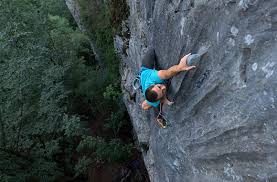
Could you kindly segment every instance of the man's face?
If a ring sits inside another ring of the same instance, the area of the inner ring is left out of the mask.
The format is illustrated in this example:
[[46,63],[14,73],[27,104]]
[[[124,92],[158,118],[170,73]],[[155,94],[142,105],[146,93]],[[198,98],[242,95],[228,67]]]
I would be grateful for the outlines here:
[[161,84],[157,84],[151,89],[154,91],[158,94],[158,99],[160,99],[165,96],[166,92],[166,88],[165,85]]

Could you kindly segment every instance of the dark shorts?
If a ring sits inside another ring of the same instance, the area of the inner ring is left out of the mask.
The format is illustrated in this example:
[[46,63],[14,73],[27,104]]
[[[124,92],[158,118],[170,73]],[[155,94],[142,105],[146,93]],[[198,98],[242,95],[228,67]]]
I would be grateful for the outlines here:
[[142,64],[141,66],[149,69],[153,69],[156,68],[157,64],[157,56],[156,58],[155,50],[152,48],[150,48],[145,55],[142,60]]

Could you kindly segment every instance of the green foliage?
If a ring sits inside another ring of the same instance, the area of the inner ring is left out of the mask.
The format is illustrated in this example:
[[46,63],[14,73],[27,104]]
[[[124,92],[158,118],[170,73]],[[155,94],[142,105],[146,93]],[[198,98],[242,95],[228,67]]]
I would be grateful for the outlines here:
[[104,127],[108,129],[111,129],[113,131],[114,137],[117,137],[117,135],[119,131],[126,122],[127,124],[127,121],[125,119],[125,112],[124,110],[120,110],[116,112],[112,112],[112,113],[109,119],[107,119],[107,123],[105,123]]
[[98,96],[100,99],[98,100],[102,99],[102,93],[104,92],[105,86],[107,83],[107,79],[106,75],[107,70],[103,69],[99,70],[95,70],[89,71],[85,74],[87,74],[84,79],[80,83],[77,89],[75,90],[77,95],[82,95],[88,98],[94,98],[96,101]]
[[[96,18],[100,21],[96,24],[95,39],[103,54],[106,61],[106,68],[102,67],[93,63],[92,66],[87,66],[84,57],[91,53],[89,38],[76,29],[63,0],[0,0],[0,7],[0,86],[0,181],[53,181],[64,178],[79,181],[79,177],[85,174],[88,167],[98,161],[121,162],[128,159],[132,145],[123,143],[120,139],[106,139],[98,137],[85,136],[86,130],[81,126],[82,122],[78,114],[74,110],[72,105],[77,105],[74,101],[74,97],[81,97],[87,100],[92,100],[95,107],[95,112],[103,114],[103,120],[108,119],[107,128],[112,129],[115,137],[125,121],[121,105],[117,110],[119,99],[121,95],[118,76],[118,61],[113,50],[112,27],[108,25],[110,13],[102,12]],[[104,5],[105,10],[109,7]],[[108,109],[104,108],[109,105]]]
[[132,147],[132,144],[124,144],[121,140],[117,139],[113,139],[108,143],[101,143],[97,144],[96,153],[97,158],[100,159],[105,159],[109,161],[110,162],[123,162],[127,160],[130,156]]
[[117,101],[122,94],[120,86],[120,83],[118,79],[117,81],[116,81],[113,83],[107,86],[105,91],[103,95],[106,100],[113,101]]
[[82,156],[84,157],[80,158],[77,164],[74,169],[76,173],[75,172],[75,176],[84,175],[86,175],[87,171],[89,166],[93,164],[92,163],[91,158],[86,157],[88,156]]
[[113,133],[114,137],[118,137],[117,136],[120,130],[127,122],[125,114],[126,113],[126,109],[122,101],[122,94],[119,80],[118,80],[113,83],[107,86],[106,89],[106,90],[103,95],[104,95],[104,99],[109,103],[113,103],[113,108],[117,108],[112,111],[109,118],[106,119],[106,123],[104,124],[104,128],[106,129],[110,129]]
[[[83,132],[80,126],[80,120],[77,116],[73,116],[66,114],[69,95],[72,91],[65,89],[64,82],[66,74],[70,68],[73,69],[79,59],[77,56],[79,50],[83,49],[82,42],[88,40],[81,33],[71,28],[66,18],[59,17],[60,11],[54,16],[47,13],[51,12],[55,14],[54,10],[47,10],[50,1],[14,0],[2,0],[0,4],[1,17],[0,18],[1,34],[0,39],[1,51],[0,74],[1,78],[0,82],[1,86],[0,93],[1,106],[0,111],[0,135],[1,140],[0,153],[1,165],[0,170],[2,179],[10,181],[22,181],[35,179],[40,181],[52,181],[64,175],[65,171],[73,169],[74,164],[69,160],[72,156],[74,150],[78,143],[77,137],[81,137]],[[64,7],[64,1],[54,1],[62,7]],[[66,142],[67,152],[64,150]],[[62,159],[56,158],[63,155]],[[66,166],[60,166],[63,162]],[[67,14],[64,10],[62,14]]]
[[122,20],[126,20],[128,18],[129,14],[129,10],[125,0],[110,0],[109,6],[109,10],[111,15],[110,21],[111,21],[114,28],[114,32],[112,33],[119,33]]
[[119,60],[116,55],[114,47],[114,42],[113,38],[116,33],[119,33],[122,20],[128,19],[129,12],[128,7],[125,0],[109,0],[105,1],[93,0],[77,0],[81,8],[81,18],[85,25],[89,25],[88,29],[90,33],[89,36],[93,39],[107,66],[109,70],[109,78],[113,80],[115,78],[119,78],[118,70]]
[[70,138],[71,137],[76,136],[80,136],[81,131],[80,122],[80,118],[76,116],[72,116],[71,119],[68,115],[64,115],[63,119],[63,123],[66,123],[62,126],[63,132],[64,130],[64,135]]
[[90,155],[94,156],[95,163],[96,162],[104,161],[113,162],[124,162],[129,159],[131,155],[131,151],[134,145],[130,144],[126,144],[119,139],[112,139],[108,142],[106,142],[103,138],[99,137],[86,137],[79,145],[77,149],[79,152],[86,153],[91,153]]

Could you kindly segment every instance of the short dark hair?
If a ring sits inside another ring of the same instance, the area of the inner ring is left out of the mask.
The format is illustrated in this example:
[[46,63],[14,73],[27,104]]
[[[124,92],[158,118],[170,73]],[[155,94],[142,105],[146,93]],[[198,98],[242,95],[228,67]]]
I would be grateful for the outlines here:
[[158,94],[154,91],[151,89],[156,85],[153,85],[148,88],[147,89],[145,92],[146,101],[147,100],[150,102],[154,102],[158,101]]

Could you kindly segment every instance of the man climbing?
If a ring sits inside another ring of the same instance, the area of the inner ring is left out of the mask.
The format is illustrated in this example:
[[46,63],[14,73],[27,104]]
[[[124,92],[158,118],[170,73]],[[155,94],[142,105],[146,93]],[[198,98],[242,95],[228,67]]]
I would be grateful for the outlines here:
[[[157,108],[159,105],[166,104],[170,105],[174,103],[172,102],[171,102],[167,99],[166,94],[166,80],[174,76],[180,72],[184,71],[188,71],[196,67],[194,66],[188,66],[187,64],[187,60],[190,55],[190,54],[185,55],[180,61],[179,64],[173,66],[166,70],[156,70],[157,60],[157,58],[154,49],[150,48],[144,57],[142,61],[142,63],[140,73],[140,82],[143,94],[146,100],[143,101],[141,106],[145,110],[146,110],[153,107],[157,112]],[[165,128],[166,122],[165,124],[164,119],[157,118],[157,122],[161,127]],[[160,108],[160,113],[161,111],[161,106]]]

